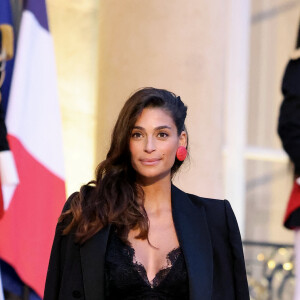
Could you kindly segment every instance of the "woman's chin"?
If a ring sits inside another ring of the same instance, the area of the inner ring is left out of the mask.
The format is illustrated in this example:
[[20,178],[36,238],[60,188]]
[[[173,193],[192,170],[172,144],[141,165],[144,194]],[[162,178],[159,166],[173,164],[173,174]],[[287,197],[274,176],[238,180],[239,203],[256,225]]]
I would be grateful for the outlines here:
[[138,173],[137,179],[141,184],[146,185],[152,184],[156,182],[160,181],[164,179],[169,178],[171,177],[171,173],[169,169],[168,171],[164,172],[148,172]]

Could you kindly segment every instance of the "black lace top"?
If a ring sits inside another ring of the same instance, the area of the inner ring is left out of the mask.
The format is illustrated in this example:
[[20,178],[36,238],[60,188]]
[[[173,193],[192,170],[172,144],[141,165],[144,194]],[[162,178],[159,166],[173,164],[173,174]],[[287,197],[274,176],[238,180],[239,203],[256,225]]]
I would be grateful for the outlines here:
[[105,260],[106,300],[160,300],[189,300],[188,278],[187,271],[183,254],[180,248],[174,249],[167,254],[167,266],[163,267],[156,275],[153,280],[149,282],[144,266],[135,260],[135,252],[133,248],[123,242],[112,229],[108,243]]

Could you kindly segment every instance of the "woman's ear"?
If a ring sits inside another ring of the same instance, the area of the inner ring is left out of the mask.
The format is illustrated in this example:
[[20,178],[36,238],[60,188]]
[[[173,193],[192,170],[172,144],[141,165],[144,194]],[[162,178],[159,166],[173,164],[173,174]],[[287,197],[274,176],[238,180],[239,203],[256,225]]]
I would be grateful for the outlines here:
[[186,149],[187,145],[187,133],[184,131],[182,131],[179,137],[179,146],[184,146]]

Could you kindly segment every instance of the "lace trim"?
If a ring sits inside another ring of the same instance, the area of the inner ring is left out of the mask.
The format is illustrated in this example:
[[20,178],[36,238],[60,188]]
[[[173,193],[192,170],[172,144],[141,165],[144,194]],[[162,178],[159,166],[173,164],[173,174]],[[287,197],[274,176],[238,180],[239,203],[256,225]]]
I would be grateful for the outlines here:
[[151,281],[149,281],[148,276],[146,270],[144,266],[141,262],[137,261],[135,254],[135,249],[132,247],[128,245],[123,243],[123,242],[118,236],[115,232],[114,235],[122,245],[124,247],[125,253],[129,258],[135,269],[141,277],[146,283],[148,285],[152,288],[158,287],[161,283],[164,279],[165,280],[170,271],[175,264],[182,252],[180,247],[175,248],[170,251],[166,256],[166,264],[159,269],[159,270]]
[[145,268],[143,264],[137,261],[135,255],[135,251],[132,247],[128,246],[132,249],[133,253],[132,260],[133,263],[135,268],[145,282],[152,288],[154,288],[160,285],[162,281],[166,279],[167,276],[177,260],[181,253],[181,249],[180,247],[172,249],[166,256],[166,261],[167,261],[166,265],[162,266],[151,281],[150,282]]

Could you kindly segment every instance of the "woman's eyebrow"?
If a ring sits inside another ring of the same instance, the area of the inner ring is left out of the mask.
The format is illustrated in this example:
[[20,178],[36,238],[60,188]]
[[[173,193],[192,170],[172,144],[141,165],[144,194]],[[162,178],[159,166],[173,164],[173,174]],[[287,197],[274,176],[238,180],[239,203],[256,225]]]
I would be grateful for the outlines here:
[[171,129],[171,127],[166,125],[161,125],[163,126],[159,126],[155,128],[155,130],[168,129],[172,130]]
[[[153,129],[157,130],[166,129],[171,129],[169,130],[173,129],[169,126],[167,125],[164,125],[156,127]],[[133,129],[137,129],[142,131],[146,131],[144,130],[146,129],[140,126],[134,126]]]

